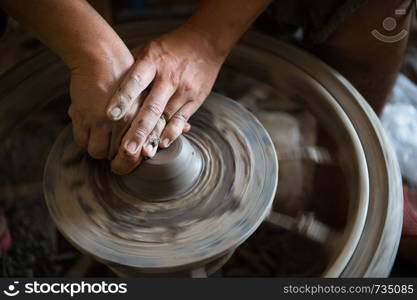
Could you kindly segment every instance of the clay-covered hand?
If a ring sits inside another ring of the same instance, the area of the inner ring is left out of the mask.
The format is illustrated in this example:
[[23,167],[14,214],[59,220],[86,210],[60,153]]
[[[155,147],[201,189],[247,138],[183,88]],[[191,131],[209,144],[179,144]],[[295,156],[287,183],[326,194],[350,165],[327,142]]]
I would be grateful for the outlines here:
[[188,28],[181,27],[133,51],[136,61],[110,102],[107,113],[110,119],[117,121],[124,117],[135,103],[138,96],[146,92],[147,94],[140,103],[140,108],[123,139],[118,152],[112,163],[112,168],[115,173],[124,174],[131,172],[144,158],[150,158],[154,156],[158,147],[166,148],[184,131],[190,130],[187,122],[194,112],[199,108],[210,92],[225,57],[215,50],[208,39]]
[[124,55],[106,57],[98,62],[92,61],[87,61],[79,64],[71,69],[70,95],[72,102],[68,112],[72,120],[74,140],[77,144],[86,149],[93,158],[100,159],[114,157],[123,134],[128,128],[137,108],[132,102],[129,112],[125,114],[124,118],[118,122],[111,121],[107,116],[107,109],[109,101],[119,86],[123,77],[133,64],[135,60],[127,48]]

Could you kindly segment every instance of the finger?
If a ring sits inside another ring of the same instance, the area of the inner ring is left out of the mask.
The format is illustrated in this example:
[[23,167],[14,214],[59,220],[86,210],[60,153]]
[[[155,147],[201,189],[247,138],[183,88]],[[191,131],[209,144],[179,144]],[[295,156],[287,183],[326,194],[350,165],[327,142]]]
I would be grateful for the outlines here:
[[122,147],[120,147],[118,152],[114,159],[112,160],[111,164],[111,168],[113,172],[120,175],[124,175],[129,173],[134,170],[134,168],[138,165],[139,165],[142,160],[142,156],[140,156],[140,151],[133,153],[133,154],[126,150]]
[[158,148],[160,137],[161,134],[165,127],[166,123],[165,117],[161,115],[161,117],[158,121],[154,129],[148,137],[145,143],[144,144],[142,151],[142,156],[145,158],[153,158],[156,153]]
[[183,131],[183,133],[186,133],[190,131],[191,129],[191,124],[187,122],[184,126]]
[[88,144],[88,152],[90,156],[96,159],[103,159],[107,157],[110,143],[111,136],[111,132],[108,127],[94,127],[90,129],[90,132]]
[[149,135],[155,127],[162,114],[164,108],[168,100],[174,92],[173,86],[162,80],[158,80],[154,85],[131,125],[122,142],[118,154],[114,160],[112,165],[115,172],[118,173],[123,173],[132,171],[140,162],[140,155],[142,147]]
[[147,59],[142,59],[133,65],[132,68],[123,80],[119,88],[110,100],[107,110],[107,114],[110,119],[116,121],[124,117],[139,96],[151,83],[155,76],[156,72],[154,64]]
[[115,123],[113,127],[111,132],[111,136],[109,148],[108,157],[109,160],[113,160],[114,158],[117,154],[119,150],[121,142],[123,138],[123,137],[129,128],[129,124],[128,123],[124,123],[120,124],[119,123]]
[[79,145],[81,147],[86,149],[88,144],[89,132],[89,128],[86,126],[84,126],[84,123],[78,112],[74,109],[72,105],[71,105],[68,111],[68,115],[69,115],[72,121],[72,125],[73,135],[75,143]]
[[171,97],[164,110],[164,116],[165,116],[167,120],[169,120],[173,117],[175,113],[181,109],[187,101],[187,96],[180,92],[182,91],[177,90],[172,97]]
[[160,145],[161,148],[166,148],[180,135],[181,135],[184,129],[187,125],[187,122],[191,115],[197,110],[198,106],[195,101],[188,101],[185,105],[176,112],[169,121],[161,136],[161,140]]
[[[177,90],[176,92],[171,98],[167,104],[165,110],[164,109],[164,114],[167,120],[173,119],[172,118],[177,111],[179,111],[186,101],[185,102],[186,98]],[[191,125],[187,122],[185,122],[183,130],[182,128],[182,132],[187,132],[191,129]]]
[[73,121],[72,123],[73,135],[75,143],[81,147],[85,149],[87,149],[88,144],[89,136],[90,131],[89,128],[83,126],[77,121]]
[[129,111],[125,115],[123,122],[114,122],[112,125],[112,129],[111,142],[109,152],[108,159],[111,160],[115,157],[121,145],[121,143],[133,120],[137,114],[140,107],[139,104],[141,102],[145,99],[147,95],[146,90],[139,96],[139,100],[134,102]]

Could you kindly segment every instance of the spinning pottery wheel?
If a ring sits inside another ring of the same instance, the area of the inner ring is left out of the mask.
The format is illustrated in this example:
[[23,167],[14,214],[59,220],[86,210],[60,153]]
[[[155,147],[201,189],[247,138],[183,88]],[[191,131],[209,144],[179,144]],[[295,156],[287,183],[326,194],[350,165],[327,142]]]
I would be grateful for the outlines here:
[[176,140],[168,149],[160,150],[153,159],[145,161],[131,174],[123,176],[114,175],[109,168],[109,162],[90,159],[84,151],[74,144],[71,131],[68,126],[58,138],[50,153],[45,170],[44,185],[45,197],[51,214],[60,231],[79,249],[92,255],[109,266],[120,275],[161,274],[187,274],[195,276],[209,274],[220,268],[234,250],[252,234],[269,213],[276,190],[278,171],[275,149],[266,131],[253,115],[237,103],[217,94],[211,94],[202,107],[191,119],[192,131]]
[[[215,91],[243,104],[256,116],[267,130],[279,154],[279,185],[269,218],[252,234],[257,225],[253,219],[246,229],[242,229],[241,241],[250,235],[231,255],[238,242],[230,240],[223,253],[212,251],[221,249],[214,241],[210,251],[201,254],[198,260],[182,258],[181,263],[156,260],[159,264],[147,268],[130,264],[138,254],[131,246],[135,241],[117,243],[124,240],[120,228],[110,228],[97,213],[88,220],[86,216],[67,224],[58,224],[60,228],[71,225],[71,236],[66,237],[76,245],[89,246],[87,251],[121,275],[147,275],[151,272],[194,276],[212,272],[230,258],[222,268],[222,276],[268,276],[383,277],[389,275],[396,253],[401,234],[402,214],[402,194],[401,177],[396,159],[377,117],[363,98],[340,74],[303,50],[258,33],[249,32],[240,40],[227,59],[214,86]],[[59,137],[59,133],[68,125],[67,109],[69,104],[68,86],[69,76],[65,65],[48,50],[43,50],[0,77],[0,138],[11,157],[15,152],[6,147],[9,141],[19,149],[32,148],[22,155],[32,154],[32,159],[22,160],[20,155],[13,180],[26,184],[29,167],[37,172],[32,176],[42,185],[49,184],[48,202],[61,194],[53,181],[62,182],[55,174],[62,173],[74,180],[75,168],[63,173],[64,166],[57,163],[43,183],[42,172],[52,145],[57,142],[51,153],[57,153],[57,146],[65,158],[71,157],[71,148],[63,146],[64,142],[71,143],[69,130]],[[136,47],[176,27],[181,21],[158,21],[124,23],[117,30],[129,47]],[[137,209],[137,202],[125,202],[135,198],[135,176],[111,180],[105,176],[97,176],[99,168],[106,168],[98,165],[95,169],[88,169],[92,176],[77,175],[80,179],[87,178],[94,183],[111,182],[111,192],[125,200],[116,202]],[[334,175],[325,168],[336,169],[343,174],[346,188],[344,202],[336,196],[328,201],[307,188],[321,179],[326,183]],[[321,150],[310,134],[319,128],[329,136],[335,147]],[[208,142],[198,135],[202,126],[194,124],[192,133],[177,146],[189,142],[195,150]],[[328,216],[342,216],[346,223],[336,227],[327,223],[322,226],[319,214],[324,206]],[[176,200],[156,202],[154,192],[164,192],[159,190],[147,190],[147,206],[160,207],[174,204]],[[226,161],[231,148],[216,146],[214,153]],[[244,127],[239,127],[237,132],[250,147],[257,142],[249,139]],[[73,214],[81,209],[76,198],[63,213]],[[115,207],[115,203],[99,202],[93,209],[101,208],[107,213]],[[83,221],[93,223],[93,231],[84,236],[80,230]],[[126,214],[109,214],[126,225],[133,220]],[[22,190],[32,199],[34,194],[24,184],[24,189],[10,193],[17,201]],[[73,201],[75,191],[82,189],[75,180],[66,197]],[[86,167],[91,161],[80,156],[81,163],[74,159],[71,167]],[[109,249],[114,246],[119,250],[128,244],[131,249],[119,255]],[[150,256],[152,243],[147,243],[146,251],[141,254]],[[110,238],[119,241],[112,244],[97,243]],[[211,117],[208,128],[219,128]],[[194,182],[192,171],[185,177],[190,179],[184,183]],[[252,115],[242,111],[242,117],[252,120]],[[92,198],[82,197],[83,201],[90,206]],[[156,234],[147,232],[146,239],[155,238]],[[177,188],[176,192],[167,194],[180,196],[182,190]],[[201,162],[203,171],[205,160],[201,157],[194,166]],[[185,192],[192,187],[180,182]],[[23,143],[19,137],[27,137],[30,143]],[[312,172],[312,166],[316,168],[326,172]],[[42,188],[39,188],[39,199],[43,200]],[[196,116],[192,122],[201,122],[200,116]],[[263,163],[253,160],[254,168]],[[188,254],[192,251],[185,247],[181,251]],[[226,120],[237,121],[234,114]],[[249,156],[254,158],[257,151],[252,151]],[[212,131],[203,131],[213,138]],[[254,212],[261,221],[261,212]],[[62,158],[56,158],[57,162],[63,163]],[[254,180],[269,180],[266,176],[259,179]],[[217,222],[223,220],[216,214]],[[230,214],[237,216],[237,209]],[[263,201],[255,197],[251,201]],[[311,229],[318,229],[318,235]],[[143,184],[145,188],[154,186]],[[160,252],[154,256],[162,257]]]

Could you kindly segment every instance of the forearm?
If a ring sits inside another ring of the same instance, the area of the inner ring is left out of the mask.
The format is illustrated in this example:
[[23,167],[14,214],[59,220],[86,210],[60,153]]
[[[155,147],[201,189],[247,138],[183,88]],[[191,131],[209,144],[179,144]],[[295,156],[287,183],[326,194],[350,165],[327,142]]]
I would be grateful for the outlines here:
[[98,66],[104,62],[108,62],[108,58],[117,55],[131,55],[118,36],[99,14],[84,0],[73,0],[69,1],[55,0],[40,0],[36,1],[16,0],[0,0],[0,6],[21,24],[30,30],[47,46],[60,56],[70,68],[75,68],[86,63],[90,64],[96,62]]
[[202,0],[194,15],[183,25],[190,29],[198,32],[209,40],[220,53],[227,55],[230,50],[257,17],[268,5],[272,0]]

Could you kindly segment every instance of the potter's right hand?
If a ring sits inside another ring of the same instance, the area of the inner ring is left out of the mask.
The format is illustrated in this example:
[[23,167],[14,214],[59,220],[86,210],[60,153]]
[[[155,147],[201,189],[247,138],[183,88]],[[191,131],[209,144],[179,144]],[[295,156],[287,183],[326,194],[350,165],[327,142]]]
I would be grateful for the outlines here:
[[131,121],[137,109],[137,105],[133,104],[129,111],[119,122],[110,121],[106,114],[106,108],[109,101],[121,82],[124,75],[133,64],[134,60],[129,50],[123,45],[124,48],[116,50],[117,55],[113,55],[110,50],[108,55],[102,55],[96,59],[90,59],[83,62],[81,58],[75,66],[71,66],[71,73],[70,94],[72,103],[69,109],[69,114],[72,120],[74,140],[77,144],[86,149],[93,158],[100,159],[107,158],[111,159],[115,154],[117,150],[124,132],[128,129]]

